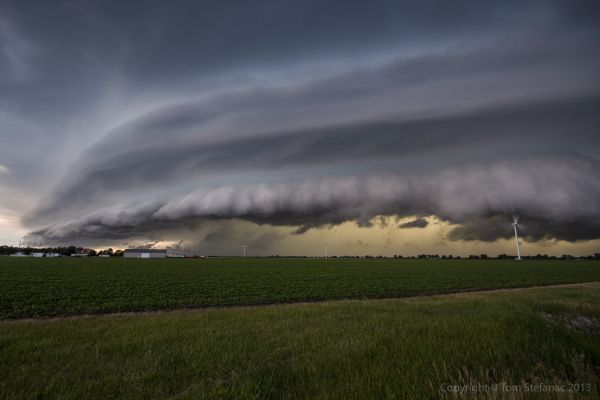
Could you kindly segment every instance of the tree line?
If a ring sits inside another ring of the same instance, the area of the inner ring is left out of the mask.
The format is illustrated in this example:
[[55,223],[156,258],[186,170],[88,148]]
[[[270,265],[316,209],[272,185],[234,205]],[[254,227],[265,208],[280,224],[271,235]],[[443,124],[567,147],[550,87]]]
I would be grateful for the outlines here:
[[54,247],[29,247],[31,246],[21,247],[2,245],[0,248],[0,255],[11,255],[19,252],[26,255],[30,255],[37,252],[46,253],[52,253],[59,254],[63,256],[70,256],[74,254],[86,254],[89,256],[108,256],[121,257],[123,254],[123,250],[114,250],[111,248],[99,250],[83,247],[72,246]]
[[[7,255],[14,254],[19,252],[26,255],[37,252],[48,253],[55,253],[64,256],[70,256],[74,254],[86,254],[89,256],[100,256],[123,257],[123,250],[118,249],[114,250],[111,248],[101,250],[97,250],[89,248],[73,246],[51,247],[21,247],[2,245],[0,248],[0,255]],[[450,255],[426,254],[422,254],[414,256],[405,256],[398,254],[391,256],[375,255],[352,256],[348,255],[336,256],[329,256],[329,258],[383,258],[406,259],[439,259],[443,260],[462,259],[480,260],[505,259],[515,259],[516,255],[500,254],[495,256],[491,256],[484,254],[463,256],[465,257]],[[521,259],[530,260],[555,260],[559,259],[566,260],[582,259],[591,260],[596,260],[600,259],[600,253],[594,253],[593,255],[581,256],[566,255],[556,256],[543,254],[531,255],[522,255]],[[297,256],[294,258],[312,258],[308,256]],[[279,255],[269,256],[270,257],[280,257]]]

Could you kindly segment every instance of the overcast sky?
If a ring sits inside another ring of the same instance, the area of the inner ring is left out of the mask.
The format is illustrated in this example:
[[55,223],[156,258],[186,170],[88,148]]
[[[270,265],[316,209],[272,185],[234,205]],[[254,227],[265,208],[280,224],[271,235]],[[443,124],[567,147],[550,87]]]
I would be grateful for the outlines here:
[[383,254],[511,252],[512,216],[520,216],[524,252],[585,253],[600,251],[600,7],[597,1],[284,1],[0,1],[0,242],[14,244],[22,238],[31,243],[121,247],[146,243],[214,254],[238,254],[240,244],[249,244],[256,254],[320,254],[322,240],[330,240],[337,254]]

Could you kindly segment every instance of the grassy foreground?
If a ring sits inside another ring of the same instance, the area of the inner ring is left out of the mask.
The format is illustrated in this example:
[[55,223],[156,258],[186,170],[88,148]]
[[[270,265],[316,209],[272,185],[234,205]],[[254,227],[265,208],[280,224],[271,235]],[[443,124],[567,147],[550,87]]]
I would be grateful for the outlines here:
[[[137,399],[144,398],[316,398],[355,399],[380,398],[422,399],[433,398],[599,398],[600,336],[543,319],[540,313],[568,318],[581,316],[600,319],[600,283],[564,288],[543,288],[393,300],[361,300],[262,307],[180,311],[164,313],[94,316],[47,320],[3,321],[0,326],[0,397],[4,399],[48,398],[82,399],[113,398]],[[451,396],[448,385],[497,385],[498,392]],[[561,385],[563,391],[527,392],[534,385],[541,389]]]
[[150,260],[93,258],[89,259],[59,258],[55,259],[0,257],[0,319],[166,309],[212,306],[265,304],[336,299],[386,298],[487,289],[596,281],[600,281],[600,263],[596,261],[542,261],[414,260],[342,259],[181,259]]

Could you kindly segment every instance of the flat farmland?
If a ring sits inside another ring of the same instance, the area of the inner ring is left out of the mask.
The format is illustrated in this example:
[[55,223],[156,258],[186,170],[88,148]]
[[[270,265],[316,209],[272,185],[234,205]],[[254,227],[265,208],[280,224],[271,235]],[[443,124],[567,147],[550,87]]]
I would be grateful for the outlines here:
[[[383,300],[353,300],[260,307],[188,310],[156,313],[140,313],[48,319],[6,320],[0,322],[0,399],[306,399],[562,399],[599,399],[600,369],[600,283],[576,285]],[[485,388],[477,392],[454,391],[474,387]],[[551,391],[542,391],[538,388],[559,388]],[[574,324],[583,319],[589,324]]]
[[345,299],[363,299],[392,298],[505,288],[525,287],[600,281],[600,263],[596,261],[576,261],[444,260],[344,259],[238,258],[145,260],[113,258],[28,258],[0,257],[0,319],[10,319],[124,312],[227,306],[258,305]]

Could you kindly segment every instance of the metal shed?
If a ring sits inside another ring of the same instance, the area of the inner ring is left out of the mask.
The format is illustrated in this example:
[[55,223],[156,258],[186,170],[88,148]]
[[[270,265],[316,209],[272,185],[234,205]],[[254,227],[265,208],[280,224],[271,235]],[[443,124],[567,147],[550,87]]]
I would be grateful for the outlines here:
[[167,254],[167,250],[159,249],[126,249],[123,254],[123,258],[166,258]]

